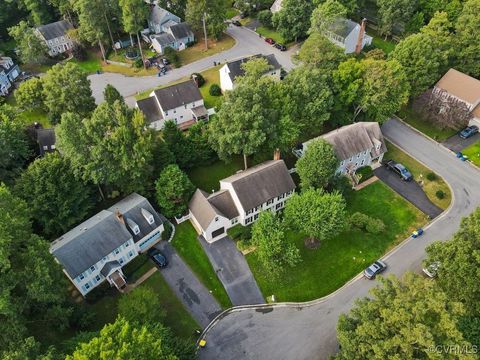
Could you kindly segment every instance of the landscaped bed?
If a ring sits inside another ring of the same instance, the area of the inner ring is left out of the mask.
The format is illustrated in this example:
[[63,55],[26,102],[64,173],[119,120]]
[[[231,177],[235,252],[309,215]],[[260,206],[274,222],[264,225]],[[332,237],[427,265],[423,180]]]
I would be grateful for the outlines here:
[[224,288],[213,269],[213,268],[209,260],[197,238],[197,233],[189,221],[177,225],[175,235],[172,241],[172,244],[180,255],[199,279],[213,295],[224,309],[231,306],[231,302]]
[[[434,173],[429,169],[392,144],[388,142],[387,143],[388,152],[384,155],[384,159],[387,160],[392,159],[402,164],[410,170],[415,180],[421,184],[423,184],[422,188],[429,199],[436,205],[442,209],[446,209],[450,205],[451,199],[451,193],[450,189],[443,179]],[[443,198],[440,198],[441,196],[439,192],[443,193]]]
[[480,141],[469,146],[463,150],[462,151],[463,154],[468,156],[469,160],[471,160],[475,165],[480,166]]
[[349,230],[334,238],[323,242],[318,249],[311,250],[306,248],[304,244],[305,235],[293,232],[288,233],[288,240],[294,241],[300,250],[303,261],[293,268],[289,268],[277,279],[270,278],[258,260],[254,252],[246,256],[250,267],[264,296],[275,295],[276,302],[285,301],[309,301],[326,295],[336,290],[360,272],[373,261],[379,258],[389,250],[406,238],[410,232],[426,223],[427,219],[421,212],[381,182],[376,182],[359,191],[348,193],[346,197],[349,214],[360,212],[382,220],[386,226],[386,230],[378,235],[369,234],[357,229]]

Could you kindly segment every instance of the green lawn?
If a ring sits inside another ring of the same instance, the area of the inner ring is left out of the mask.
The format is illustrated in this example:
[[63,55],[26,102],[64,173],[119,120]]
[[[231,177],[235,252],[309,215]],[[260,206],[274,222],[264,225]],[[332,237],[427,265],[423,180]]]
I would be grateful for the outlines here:
[[266,38],[272,38],[275,42],[286,45],[284,38],[275,30],[267,27],[265,26],[260,26],[256,28],[256,32]]
[[17,112],[17,119],[23,122],[26,126],[32,124],[36,122],[40,123],[44,128],[48,128],[53,127],[49,120],[47,115],[44,111],[37,109],[33,109],[26,111],[22,110],[18,108],[16,100],[14,94],[12,94],[6,98],[6,103],[14,108]]
[[462,151],[463,154],[468,156],[469,158],[475,165],[480,166],[480,141],[473,144],[466,148]]
[[211,264],[200,243],[197,238],[197,234],[191,223],[187,221],[176,226],[176,232],[171,244],[173,245],[179,254],[185,261],[203,284],[209,289],[223,308],[231,307],[231,302],[223,286],[215,273]]
[[425,223],[426,219],[421,212],[382,183],[378,181],[357,192],[352,192],[347,195],[348,212],[351,214],[358,211],[383,220],[386,226],[386,231],[378,235],[373,235],[357,230],[351,230],[322,243],[318,249],[310,250],[304,246],[304,235],[290,231],[287,235],[288,240],[295,242],[301,253],[303,261],[298,265],[291,269],[286,270],[279,279],[272,280],[259,262],[254,251],[246,256],[250,267],[264,296],[275,295],[276,301],[309,301],[326,295],[336,290],[361,271],[372,262],[380,257],[410,234],[412,230]]
[[410,106],[403,108],[399,113],[399,117],[407,123],[428,136],[439,142],[441,142],[445,140],[456,133],[458,131],[451,129],[441,129],[437,127],[431,122],[423,120],[420,114],[415,113]]
[[219,189],[219,181],[222,179],[234,174],[238,171],[244,169],[242,157],[234,157],[230,162],[226,163],[220,160],[209,166],[202,166],[189,170],[188,173],[190,179],[196,187],[208,192]]
[[197,43],[194,45],[182,51],[178,52],[180,59],[182,65],[186,65],[195,61],[211,56],[229,49],[233,47],[236,43],[234,39],[228,35],[224,34],[219,40],[209,39],[208,42],[208,48],[209,49],[205,50],[205,46],[204,37],[201,35],[197,36]]
[[396,43],[390,40],[385,40],[384,37],[380,36],[376,31],[370,28],[368,29],[367,30],[367,34],[373,37],[372,45],[377,48],[383,50],[387,55],[395,49]]
[[99,70],[102,70],[102,65],[100,60],[96,54],[92,51],[88,51],[87,54],[87,59],[82,61],[79,61],[75,59],[68,60],[71,62],[76,64],[83,70],[88,74],[92,74]]
[[136,282],[141,276],[148,272],[152,268],[156,265],[150,260],[146,254],[141,254],[135,258],[131,261],[125,266],[124,266],[122,270],[127,278],[127,281],[130,283]]
[[[446,209],[449,205],[451,201],[451,194],[450,189],[443,179],[437,175],[434,181],[427,179],[427,174],[432,173],[432,171],[391,143],[387,142],[388,151],[384,156],[384,160],[391,159],[401,163],[409,169],[417,182],[423,182],[423,190],[431,201],[442,209]],[[435,193],[440,190],[443,191],[445,195],[444,199],[439,199]]]
[[236,16],[240,13],[238,9],[232,7],[227,10],[226,17],[228,19],[230,19]]

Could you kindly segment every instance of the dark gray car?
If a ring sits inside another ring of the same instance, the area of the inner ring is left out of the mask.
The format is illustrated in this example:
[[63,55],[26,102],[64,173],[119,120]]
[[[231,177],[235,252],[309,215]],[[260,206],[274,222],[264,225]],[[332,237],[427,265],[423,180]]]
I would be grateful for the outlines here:
[[376,275],[384,271],[387,267],[386,263],[380,260],[378,260],[374,262],[374,263],[364,270],[364,275],[369,279],[374,279]]

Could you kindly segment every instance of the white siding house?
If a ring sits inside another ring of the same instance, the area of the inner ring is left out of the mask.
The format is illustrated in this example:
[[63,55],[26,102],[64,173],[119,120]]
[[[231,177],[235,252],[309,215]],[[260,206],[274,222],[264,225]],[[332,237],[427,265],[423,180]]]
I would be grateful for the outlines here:
[[65,20],[61,20],[50,24],[38,26],[35,30],[37,36],[44,41],[48,48],[48,52],[50,56],[55,56],[59,54],[67,52],[72,50],[74,46],[72,39],[68,36],[67,31],[73,28],[71,24]]
[[238,224],[248,226],[258,219],[260,212],[268,210],[275,212],[284,209],[286,200],[294,194],[295,185],[283,160],[273,160],[253,167],[220,181],[220,190],[211,194],[198,189],[193,196],[189,204],[189,214],[191,222],[200,234],[210,243],[225,237],[228,229]]
[[194,34],[186,23],[178,23],[180,24],[175,24],[166,28],[166,31],[157,35],[153,35],[150,37],[152,46],[157,53],[162,54],[164,53],[166,48],[170,47],[178,51],[181,51],[187,48],[188,44],[192,43],[194,40]]
[[372,37],[366,34],[365,30],[366,24],[366,20],[362,20],[362,25],[347,19],[341,19],[333,24],[329,29],[324,32],[324,34],[331,42],[344,49],[346,54],[357,52],[359,52],[366,46],[370,45],[373,39]]
[[181,19],[177,16],[167,10],[160,7],[157,0],[152,2],[149,0],[145,0],[146,6],[150,6],[150,14],[148,20],[148,27],[152,33],[159,34],[166,31],[172,25],[181,23]]
[[62,266],[65,274],[84,297],[92,290],[106,280],[111,285],[121,290],[126,287],[127,280],[121,268],[140,254],[145,252],[160,240],[164,228],[163,221],[145,198],[137,194],[133,193],[108,209],[102,211],[71,230],[51,244],[50,251],[55,258]]
[[234,89],[236,84],[236,78],[245,74],[242,65],[250,60],[261,58],[265,58],[270,66],[270,70],[265,73],[266,76],[271,76],[276,79],[280,81],[281,73],[281,66],[273,54],[265,56],[261,55],[257,55],[244,58],[226,63],[219,71],[220,75],[220,86],[223,91],[230,91]]

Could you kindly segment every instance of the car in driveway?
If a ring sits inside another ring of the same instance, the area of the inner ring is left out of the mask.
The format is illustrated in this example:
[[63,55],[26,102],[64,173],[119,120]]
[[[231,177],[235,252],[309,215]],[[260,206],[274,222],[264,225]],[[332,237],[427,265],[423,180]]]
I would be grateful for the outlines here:
[[387,267],[386,263],[380,260],[378,260],[364,270],[364,274],[366,278],[370,279],[374,279],[377,275],[384,271]]
[[392,160],[390,160],[385,163],[386,168],[396,173],[401,179],[405,181],[409,181],[413,180],[413,176],[412,175],[405,166]]
[[243,25],[239,22],[241,21],[235,20],[234,19],[231,23],[234,25],[239,27]]
[[274,45],[276,42],[271,38],[265,38],[265,42],[267,42],[269,44]]
[[277,43],[273,46],[276,48],[281,51],[285,51],[287,50],[286,46],[282,44]]
[[157,249],[153,249],[148,252],[148,254],[149,256],[154,263],[161,268],[163,268],[167,266],[168,265],[168,261],[165,255],[158,250]]
[[477,126],[473,125],[467,127],[461,131],[459,132],[459,136],[463,139],[467,139],[479,132],[479,128]]
[[422,270],[424,274],[431,278],[435,278],[437,274],[440,264],[439,262],[434,262],[424,268]]

